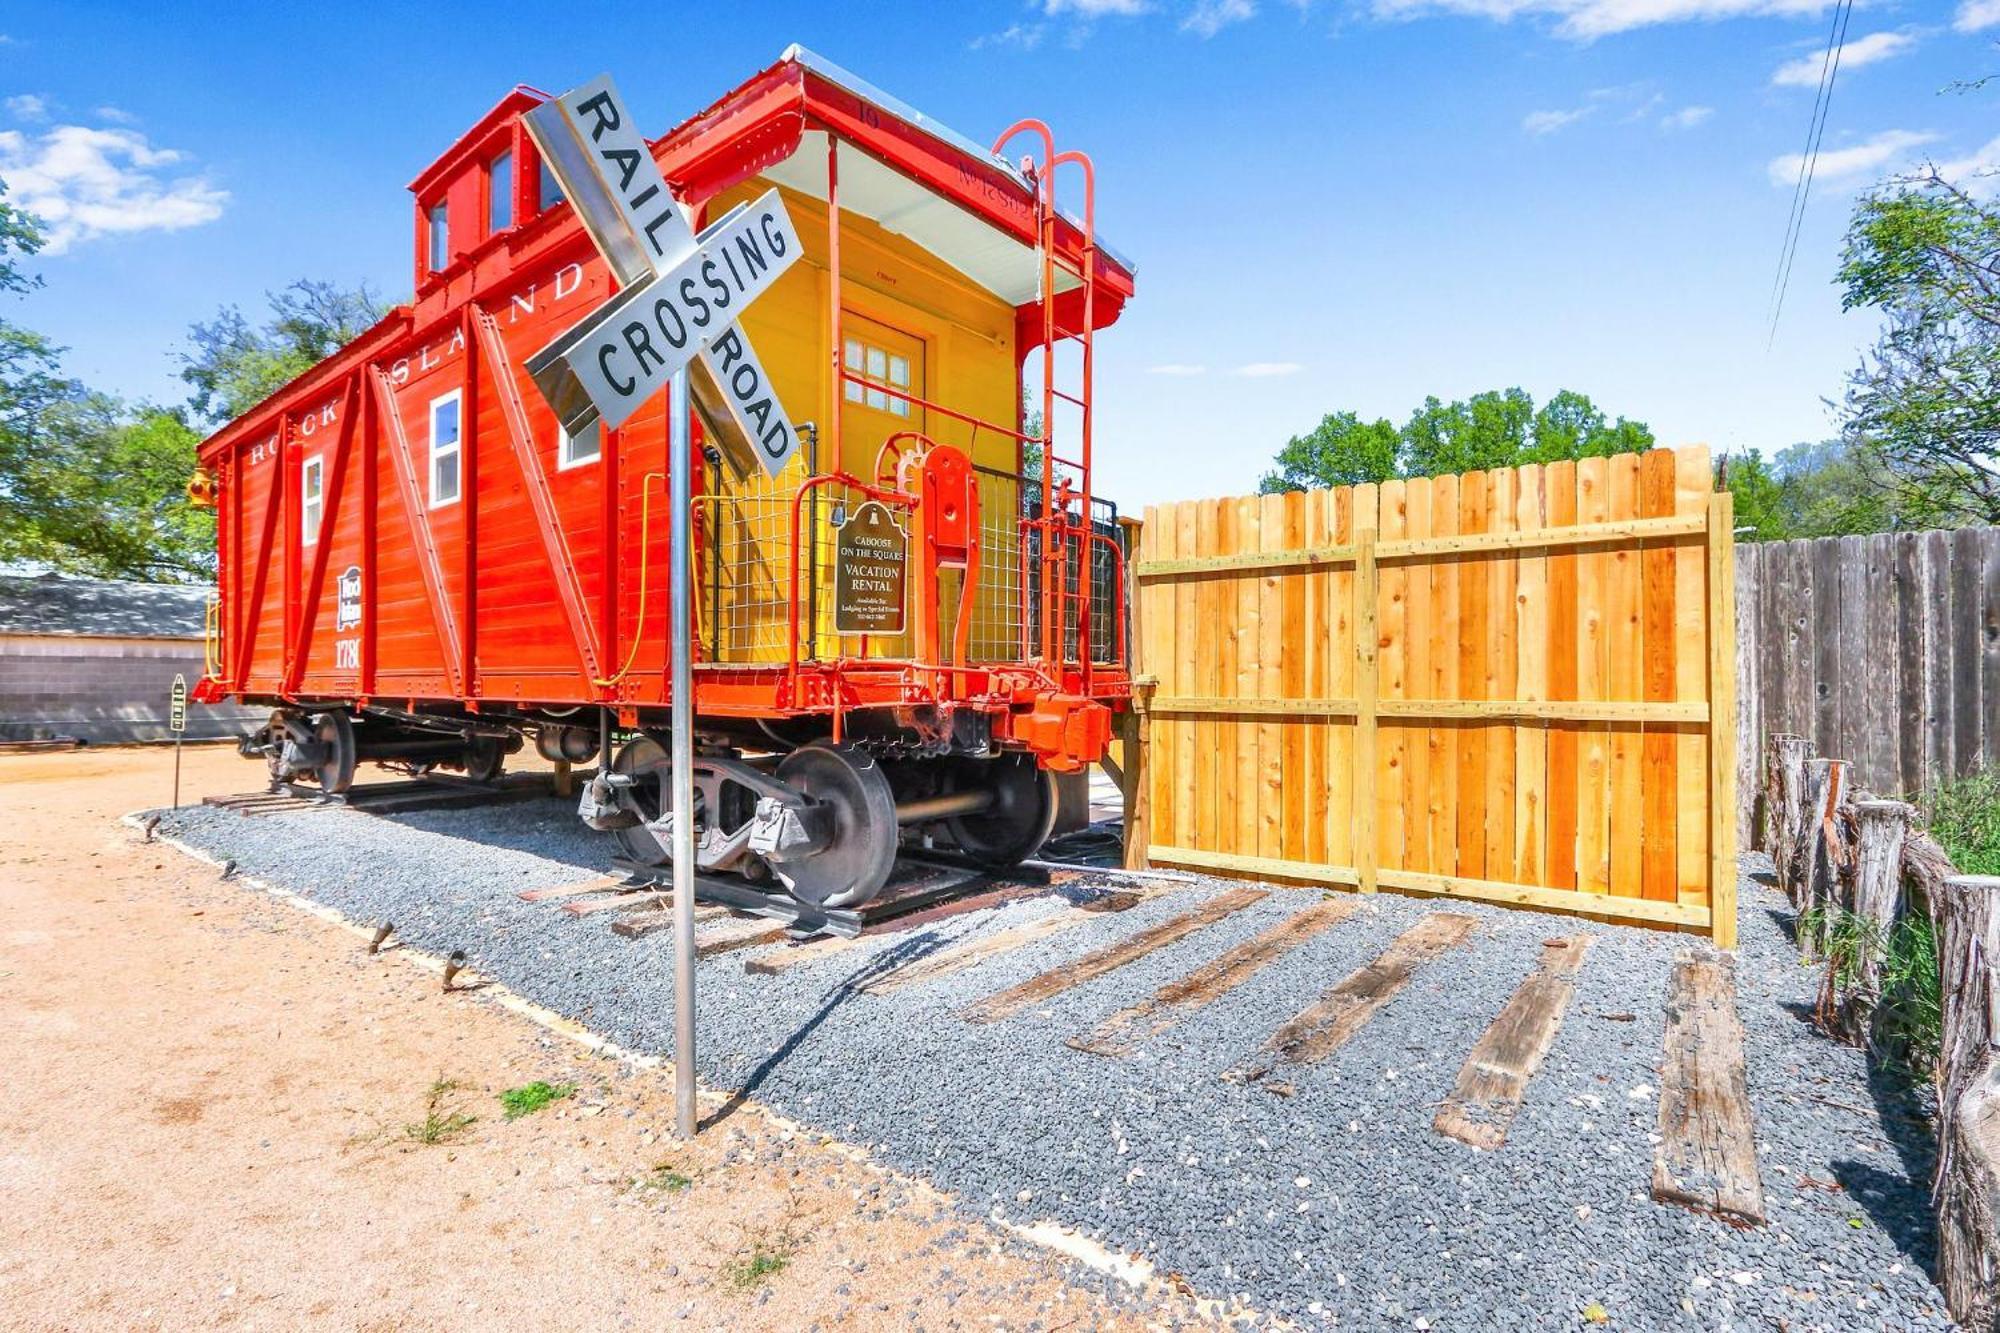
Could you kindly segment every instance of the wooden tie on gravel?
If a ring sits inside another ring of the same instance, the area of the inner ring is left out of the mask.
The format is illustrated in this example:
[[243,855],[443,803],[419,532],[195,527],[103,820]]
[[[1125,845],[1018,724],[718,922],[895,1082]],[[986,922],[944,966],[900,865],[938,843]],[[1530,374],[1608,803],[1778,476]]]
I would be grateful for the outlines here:
[[1575,989],[1574,982],[1592,937],[1584,933],[1544,942],[1539,964],[1523,982],[1477,1043],[1459,1073],[1454,1090],[1439,1109],[1433,1124],[1438,1133],[1490,1151],[1503,1146],[1528,1084],[1551,1048]]
[[1110,1017],[1089,1033],[1066,1041],[1074,1049],[1107,1056],[1121,1056],[1239,985],[1269,963],[1351,914],[1359,906],[1356,898],[1339,898],[1322,901],[1290,916],[1182,978],[1161,987],[1153,996]]
[[1281,1027],[1265,1044],[1258,1058],[1224,1077],[1260,1084],[1273,1093],[1291,1095],[1291,1085],[1268,1077],[1280,1064],[1302,1065],[1318,1063],[1344,1044],[1406,985],[1420,965],[1468,941],[1480,919],[1460,913],[1435,913],[1425,916],[1395,939],[1380,955],[1339,982],[1318,1001]]
[[968,1022],[991,1023],[1117,969],[1268,896],[1268,890],[1236,889],[1217,895],[1192,910],[1095,951],[1075,961],[972,1004],[962,1014]]
[[1766,1219],[1744,1063],[1744,1033],[1736,1011],[1733,962],[1726,956],[1687,950],[1676,959],[1667,997],[1665,1055],[1661,1071],[1658,1136],[1651,1193],[1658,1200],[1760,1224]]

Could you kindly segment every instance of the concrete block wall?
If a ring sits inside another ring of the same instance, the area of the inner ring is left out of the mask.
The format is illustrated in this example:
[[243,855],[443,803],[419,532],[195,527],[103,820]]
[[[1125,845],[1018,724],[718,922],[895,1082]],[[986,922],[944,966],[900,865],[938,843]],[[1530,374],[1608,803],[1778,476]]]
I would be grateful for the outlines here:
[[[0,741],[73,736],[95,744],[171,739],[168,720],[172,682],[176,672],[185,676],[191,688],[203,672],[203,647],[199,640],[16,634],[0,636]],[[266,717],[263,710],[190,705],[186,737],[191,740],[241,735]]]

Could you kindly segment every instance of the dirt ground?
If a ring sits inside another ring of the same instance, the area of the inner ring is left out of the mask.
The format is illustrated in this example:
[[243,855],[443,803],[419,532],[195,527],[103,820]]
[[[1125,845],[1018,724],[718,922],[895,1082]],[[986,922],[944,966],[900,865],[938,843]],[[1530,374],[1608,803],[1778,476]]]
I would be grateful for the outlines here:
[[[354,933],[245,886],[116,822],[120,814],[169,800],[171,752],[134,749],[0,757],[0,1317],[4,1328],[336,1327],[341,1328],[1103,1328],[1159,1326],[1065,1281],[1066,1264],[955,1215],[936,1194],[875,1169],[850,1150],[743,1107],[689,1145],[674,1139],[671,1071],[635,1069],[554,1035],[475,992],[444,995],[438,976],[389,951],[372,958]],[[225,748],[186,751],[187,796],[252,788],[258,772]],[[537,1080],[577,1086],[569,1099],[509,1122],[496,1094]]]

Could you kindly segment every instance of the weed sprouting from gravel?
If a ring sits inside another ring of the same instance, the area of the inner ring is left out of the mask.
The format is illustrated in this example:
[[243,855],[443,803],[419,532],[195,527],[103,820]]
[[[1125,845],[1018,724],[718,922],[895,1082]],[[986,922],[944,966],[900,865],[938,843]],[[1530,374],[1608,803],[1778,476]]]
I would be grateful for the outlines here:
[[469,1130],[476,1122],[476,1118],[463,1112],[451,1099],[462,1085],[441,1075],[427,1091],[425,1118],[421,1121],[404,1124],[403,1137],[408,1141],[424,1146],[434,1146],[451,1141]]
[[761,1285],[766,1279],[782,1273],[791,1261],[790,1245],[775,1241],[767,1234],[753,1241],[747,1250],[723,1265],[723,1275],[730,1285],[739,1291],[746,1291]]
[[655,1164],[648,1173],[634,1181],[634,1188],[676,1193],[689,1189],[693,1183],[693,1178],[677,1169],[676,1164],[670,1160],[664,1160]]
[[538,1080],[522,1086],[505,1090],[498,1095],[504,1110],[504,1119],[512,1121],[539,1111],[554,1103],[568,1098],[576,1092],[576,1085],[572,1083],[551,1084],[545,1081]]

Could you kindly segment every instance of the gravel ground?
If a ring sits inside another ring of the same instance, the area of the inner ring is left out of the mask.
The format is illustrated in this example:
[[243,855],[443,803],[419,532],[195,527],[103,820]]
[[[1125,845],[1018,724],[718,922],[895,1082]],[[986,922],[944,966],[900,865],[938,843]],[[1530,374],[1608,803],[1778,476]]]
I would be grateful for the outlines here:
[[[1121,1061],[1071,1051],[1062,1042],[1309,902],[1312,895],[1284,890],[1127,967],[996,1024],[969,1026],[957,1008],[1186,908],[1225,887],[1215,880],[1177,889],[948,977],[883,996],[855,994],[855,983],[898,960],[1063,908],[1048,896],[878,939],[773,977],[746,976],[739,953],[700,964],[701,1076],[870,1148],[887,1164],[926,1175],[971,1211],[1025,1223],[1053,1218],[1184,1278],[1196,1291],[1311,1324],[1452,1329],[1575,1327],[1594,1303],[1619,1327],[1846,1329],[1949,1326],[1930,1278],[1927,1133],[1918,1104],[1871,1080],[1860,1053],[1823,1040],[1802,1020],[1817,974],[1796,964],[1781,897],[1746,876],[1738,982],[1770,1225],[1749,1230],[1653,1203],[1648,1196],[1666,982],[1676,943],[1659,934],[1456,903],[1482,921],[1472,943],[1431,963],[1339,1053],[1298,1075],[1291,1099],[1218,1079],[1276,1027],[1438,904],[1384,894]],[[204,808],[169,813],[162,829],[361,920],[393,919],[401,935],[426,950],[466,949],[475,967],[517,991],[641,1051],[669,1052],[673,1026],[671,947],[665,932],[633,942],[514,892],[603,873],[610,849],[555,800],[383,819],[339,810],[248,818]],[[1565,1024],[1502,1150],[1484,1154],[1434,1134],[1430,1122],[1470,1047],[1535,962],[1542,939],[1583,928],[1597,932]]]

